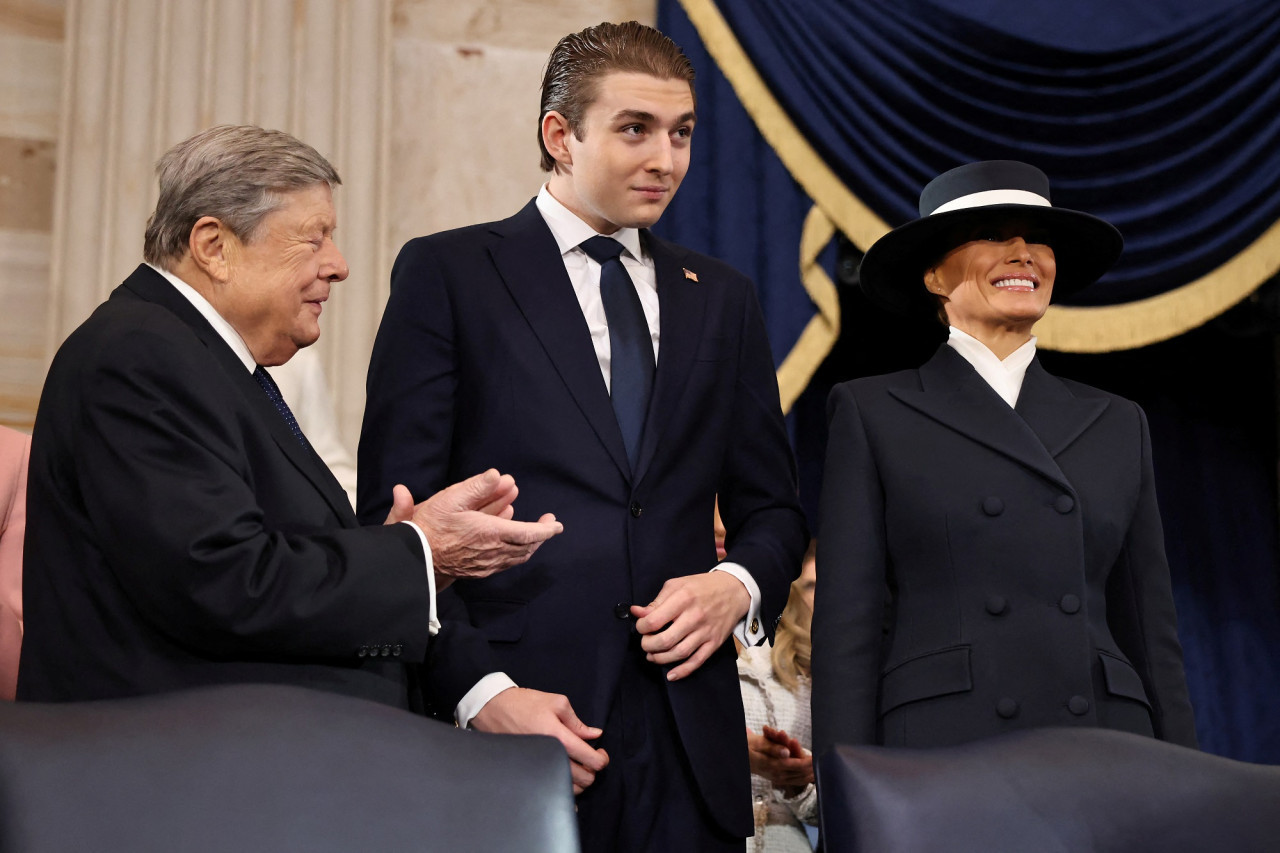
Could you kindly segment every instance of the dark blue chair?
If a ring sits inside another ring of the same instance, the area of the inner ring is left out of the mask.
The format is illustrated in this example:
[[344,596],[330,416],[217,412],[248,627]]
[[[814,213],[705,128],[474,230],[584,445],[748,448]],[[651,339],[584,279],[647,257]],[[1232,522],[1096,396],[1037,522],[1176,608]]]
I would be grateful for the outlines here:
[[1063,728],[1028,730],[954,747],[921,750],[838,746],[824,754],[818,761],[821,834],[826,853],[1095,853],[1201,853],[1211,851],[1272,853],[1280,849],[1280,767],[1247,764],[1133,734],[1101,729]]
[[579,847],[568,761],[561,744],[549,738],[496,736],[462,731],[381,704],[293,687],[240,684],[132,699],[57,705],[0,703],[0,850],[39,853],[58,851],[238,851],[344,851],[547,851],[577,853]]

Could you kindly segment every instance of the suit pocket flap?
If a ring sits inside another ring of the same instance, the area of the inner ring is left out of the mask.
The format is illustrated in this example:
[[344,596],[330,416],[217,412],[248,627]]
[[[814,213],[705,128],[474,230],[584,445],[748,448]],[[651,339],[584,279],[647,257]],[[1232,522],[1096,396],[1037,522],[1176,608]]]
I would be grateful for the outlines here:
[[527,619],[526,602],[519,601],[486,599],[467,601],[468,614],[473,625],[479,629],[490,642],[515,642],[521,639]]
[[1099,656],[1102,666],[1107,690],[1111,694],[1128,698],[1141,702],[1149,708],[1150,703],[1140,677],[1134,668],[1127,661],[1106,652],[1100,651]]
[[969,691],[973,686],[970,659],[971,648],[966,645],[936,651],[904,661],[882,675],[881,686],[880,713],[884,714],[906,703],[948,694]]

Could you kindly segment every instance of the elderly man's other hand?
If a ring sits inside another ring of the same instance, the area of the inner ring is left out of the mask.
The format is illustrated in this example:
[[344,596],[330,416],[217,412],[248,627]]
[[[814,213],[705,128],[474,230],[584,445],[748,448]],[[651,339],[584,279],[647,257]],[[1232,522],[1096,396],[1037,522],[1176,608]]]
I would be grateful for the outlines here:
[[471,721],[471,727],[481,731],[511,734],[543,734],[557,738],[565,748],[570,760],[574,793],[579,794],[594,782],[596,775],[608,765],[609,757],[605,750],[591,747],[586,741],[599,737],[603,733],[599,728],[588,726],[579,719],[565,696],[525,688],[511,687],[499,693],[489,700]]
[[442,590],[458,577],[483,577],[525,562],[543,542],[563,531],[563,525],[549,512],[535,522],[514,522],[512,505],[518,493],[514,478],[491,469],[445,489],[414,507],[407,488],[397,485],[393,490],[393,505],[386,522],[412,521],[423,530],[431,547],[437,587]]
[[668,579],[651,605],[644,606],[632,605],[629,612],[636,618],[635,628],[642,635],[641,646],[650,662],[664,665],[679,663],[668,672],[667,680],[678,680],[697,670],[729,637],[735,625],[742,620],[750,605],[750,594],[740,580],[727,572],[711,571],[702,574]]

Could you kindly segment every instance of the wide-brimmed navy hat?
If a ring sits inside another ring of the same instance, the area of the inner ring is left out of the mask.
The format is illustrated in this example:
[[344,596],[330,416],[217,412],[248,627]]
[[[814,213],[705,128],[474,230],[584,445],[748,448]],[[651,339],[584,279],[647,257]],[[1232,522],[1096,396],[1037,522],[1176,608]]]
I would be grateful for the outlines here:
[[933,310],[935,302],[924,286],[923,275],[946,254],[969,238],[961,236],[974,227],[1015,219],[1043,236],[1054,251],[1057,269],[1053,293],[1056,298],[1094,283],[1117,261],[1123,248],[1123,237],[1113,225],[1090,214],[1051,206],[1048,177],[1036,167],[1018,161],[996,160],[971,163],[950,170],[928,182],[919,198],[920,217],[885,234],[868,249],[859,270],[861,288],[874,300],[892,311],[911,314]]

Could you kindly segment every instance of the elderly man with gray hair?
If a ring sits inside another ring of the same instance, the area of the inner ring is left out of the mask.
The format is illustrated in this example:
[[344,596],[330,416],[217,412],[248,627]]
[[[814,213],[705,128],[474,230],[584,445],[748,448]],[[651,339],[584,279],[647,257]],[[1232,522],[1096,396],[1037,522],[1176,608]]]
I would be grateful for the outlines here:
[[397,485],[387,525],[360,527],[344,493],[309,444],[263,366],[279,365],[320,336],[319,318],[333,284],[347,278],[347,264],[334,242],[336,170],[312,148],[283,132],[224,125],[201,133],[172,148],[159,162],[160,199],[146,230],[143,264],[63,343],[50,369],[38,409],[30,460],[24,631],[17,698],[42,701],[103,699],[230,682],[270,682],[308,686],[409,708],[437,629],[436,594],[459,576],[484,576],[522,562],[563,527],[549,514],[532,523],[513,521],[514,480],[491,469],[416,504],[405,487]]

